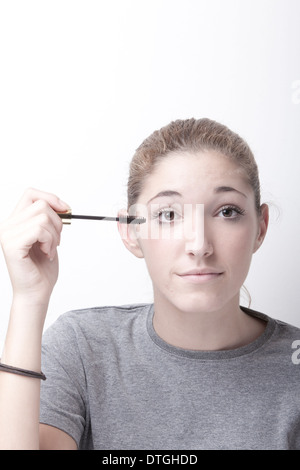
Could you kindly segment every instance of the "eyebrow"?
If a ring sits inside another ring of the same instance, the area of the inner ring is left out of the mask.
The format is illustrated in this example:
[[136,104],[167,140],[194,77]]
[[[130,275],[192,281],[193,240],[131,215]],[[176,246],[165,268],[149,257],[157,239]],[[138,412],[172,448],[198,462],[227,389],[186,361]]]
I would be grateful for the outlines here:
[[[182,194],[177,191],[171,190],[165,190],[160,192],[153,197],[148,201],[147,205],[153,200],[159,197],[175,197],[173,196],[179,197],[183,197]],[[238,190],[232,187],[228,186],[219,186],[214,189],[214,193],[219,194],[219,193],[228,192],[236,192],[242,195],[246,198],[248,197],[245,194]]]
[[147,204],[149,204],[152,200],[157,198],[160,197],[174,197],[174,196],[178,197],[182,197],[182,193],[181,195],[179,192],[171,190],[165,190],[160,192],[150,199]]
[[214,189],[214,192],[218,194],[224,192],[236,192],[242,195],[246,198],[247,198],[246,194],[232,187],[228,186],[219,186]]

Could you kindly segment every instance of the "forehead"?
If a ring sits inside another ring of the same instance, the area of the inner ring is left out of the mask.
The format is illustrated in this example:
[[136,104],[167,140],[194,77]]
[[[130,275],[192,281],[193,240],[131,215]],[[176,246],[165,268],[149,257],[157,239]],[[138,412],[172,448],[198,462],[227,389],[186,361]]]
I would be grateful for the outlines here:
[[162,191],[166,189],[175,190],[183,194],[187,194],[199,190],[208,191],[214,187],[224,185],[228,186],[233,185],[241,187],[248,186],[244,170],[239,166],[227,157],[212,151],[205,151],[194,153],[187,152],[181,153],[173,153],[160,160],[153,171],[148,177],[145,182],[142,195],[151,197],[151,193]]

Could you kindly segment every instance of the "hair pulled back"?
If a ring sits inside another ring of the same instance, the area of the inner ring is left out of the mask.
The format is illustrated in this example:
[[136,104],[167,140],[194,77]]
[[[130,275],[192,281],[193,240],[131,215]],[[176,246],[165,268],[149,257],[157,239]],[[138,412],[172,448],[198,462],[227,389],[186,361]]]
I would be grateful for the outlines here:
[[146,179],[152,172],[161,159],[173,152],[189,152],[196,153],[201,151],[212,150],[217,152],[229,158],[238,166],[243,170],[247,181],[253,189],[255,198],[255,206],[258,213],[260,212],[260,186],[258,170],[253,153],[246,142],[237,134],[224,125],[207,118],[197,119],[192,118],[185,120],[176,120],[158,130],[154,131],[149,137],[145,139],[137,149],[131,161],[130,168],[127,191],[128,201],[128,208],[136,203],[142,191]]

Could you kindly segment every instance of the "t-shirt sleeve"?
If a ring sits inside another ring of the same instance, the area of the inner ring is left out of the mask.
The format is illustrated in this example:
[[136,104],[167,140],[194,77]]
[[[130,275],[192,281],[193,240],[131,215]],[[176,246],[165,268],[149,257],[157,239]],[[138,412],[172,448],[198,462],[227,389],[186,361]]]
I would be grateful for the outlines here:
[[47,379],[41,383],[40,422],[60,429],[70,435],[76,441],[78,448],[84,431],[86,423],[85,375],[79,350],[77,338],[78,333],[72,328],[72,322],[68,317],[63,315],[46,331],[43,337],[42,352],[42,369]]

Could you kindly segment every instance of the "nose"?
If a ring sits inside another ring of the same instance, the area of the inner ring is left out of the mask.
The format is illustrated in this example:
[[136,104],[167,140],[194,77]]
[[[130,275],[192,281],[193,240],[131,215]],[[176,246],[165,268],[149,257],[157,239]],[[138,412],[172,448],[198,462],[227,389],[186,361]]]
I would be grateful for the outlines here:
[[185,253],[193,255],[199,257],[207,257],[213,254],[213,246],[205,236],[200,242],[198,238],[196,236],[194,240],[186,241],[185,246]]
[[196,211],[196,215],[191,218],[188,217],[186,220],[193,220],[189,228],[186,232],[185,241],[185,253],[200,257],[209,256],[213,253],[213,248],[212,239],[207,222],[205,225],[204,208],[202,204],[202,207]]

